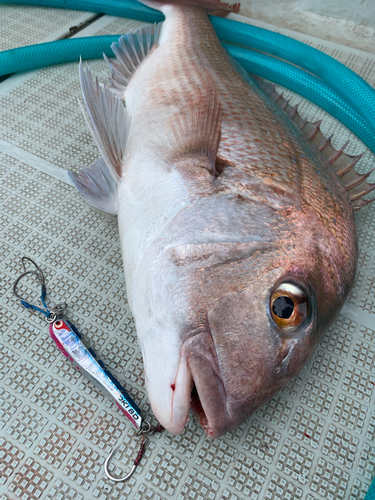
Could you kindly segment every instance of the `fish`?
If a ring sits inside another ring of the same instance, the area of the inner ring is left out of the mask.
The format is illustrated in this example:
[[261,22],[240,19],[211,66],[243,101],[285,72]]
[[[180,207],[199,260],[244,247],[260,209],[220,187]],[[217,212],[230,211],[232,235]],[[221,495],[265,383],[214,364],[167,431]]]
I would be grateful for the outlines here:
[[254,79],[233,60],[219,42],[207,15],[210,10],[237,11],[239,6],[226,4],[216,0],[157,0],[143,2],[166,15],[163,24],[145,26],[133,34],[122,36],[112,47],[117,60],[108,60],[110,75],[108,83],[100,83],[81,62],[79,72],[85,107],[81,107],[102,157],[69,178],[87,202],[108,213],[117,214],[128,301],[133,314],[144,365],[147,392],[154,415],[168,431],[181,434],[192,410],[209,438],[217,438],[243,423],[302,369],[339,312],[354,282],[358,252],[354,212],[369,202],[361,197],[375,188],[354,170],[360,156],[353,157],[333,148],[330,138],[323,137],[319,123],[308,123],[273,87]]

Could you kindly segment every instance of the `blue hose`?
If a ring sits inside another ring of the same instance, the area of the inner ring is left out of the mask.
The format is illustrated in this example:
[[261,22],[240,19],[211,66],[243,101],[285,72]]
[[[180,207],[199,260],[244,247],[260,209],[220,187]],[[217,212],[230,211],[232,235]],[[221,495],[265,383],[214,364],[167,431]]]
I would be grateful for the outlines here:
[[[211,20],[218,37],[229,42],[248,46],[257,50],[269,53],[293,63],[316,75],[342,95],[365,120],[375,129],[375,90],[360,77],[348,68],[334,59],[318,50],[285,36],[267,30],[231,20],[211,16]],[[97,12],[126,17],[148,22],[158,22],[164,19],[161,13],[147,7],[134,0],[0,0],[0,3],[49,6]],[[3,66],[0,59],[0,68]]]
[[232,43],[241,44],[276,56],[294,64],[319,77],[344,97],[375,130],[375,90],[357,74],[338,61],[322,52],[303,43],[282,35],[260,28],[222,18],[215,17],[211,19],[218,37]]
[[24,71],[29,71],[55,64],[79,61],[81,55],[84,60],[102,58],[104,53],[109,57],[115,57],[110,45],[119,39],[119,35],[98,36],[66,39],[7,50],[0,53],[0,75],[9,74]]
[[375,500],[375,480],[373,480],[366,495],[364,500]]

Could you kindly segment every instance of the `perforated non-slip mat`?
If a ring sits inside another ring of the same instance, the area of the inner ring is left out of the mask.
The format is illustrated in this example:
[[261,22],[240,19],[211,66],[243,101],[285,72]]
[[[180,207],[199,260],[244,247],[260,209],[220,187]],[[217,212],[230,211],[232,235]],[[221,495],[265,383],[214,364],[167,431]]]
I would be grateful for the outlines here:
[[[338,319],[323,339],[311,361],[289,385],[238,429],[214,441],[207,440],[193,416],[180,437],[165,433],[152,438],[139,468],[128,483],[115,484],[106,479],[102,465],[112,447],[119,443],[119,455],[114,460],[113,474],[127,471],[138,450],[134,429],[124,416],[66,361],[49,338],[44,320],[20,306],[11,294],[12,284],[21,271],[20,256],[29,255],[43,267],[51,299],[69,302],[69,315],[92,348],[126,387],[148,418],[152,418],[144,385],[142,360],[130,311],[127,304],[116,218],[86,205],[67,182],[66,169],[76,171],[92,162],[98,154],[77,104],[79,92],[78,64],[66,64],[11,78],[0,84],[0,219],[2,226],[0,241],[0,500],[58,500],[193,499],[232,500],[245,498],[279,500],[363,499],[374,474],[375,400],[375,204],[358,212],[359,262],[356,283]],[[375,157],[347,129],[310,103],[304,102],[299,110],[311,119],[322,118],[324,134],[334,133],[336,147],[353,138],[348,150],[352,154],[366,151],[359,167],[361,172],[368,171],[375,164]],[[292,32],[294,37],[318,47],[351,67],[371,84],[375,83],[375,57]],[[134,29],[139,23],[105,16],[80,34],[124,33]],[[100,75],[106,64],[100,61],[91,61],[90,70]],[[59,22],[70,22],[69,14],[58,10]],[[31,293],[31,284],[26,281],[22,290]],[[57,28],[51,20],[51,33]],[[300,97],[291,96],[295,103]]]
[[12,5],[1,4],[0,7],[0,49],[1,51],[23,46],[51,41],[69,34],[71,29],[82,24],[96,16],[92,13],[34,6]]

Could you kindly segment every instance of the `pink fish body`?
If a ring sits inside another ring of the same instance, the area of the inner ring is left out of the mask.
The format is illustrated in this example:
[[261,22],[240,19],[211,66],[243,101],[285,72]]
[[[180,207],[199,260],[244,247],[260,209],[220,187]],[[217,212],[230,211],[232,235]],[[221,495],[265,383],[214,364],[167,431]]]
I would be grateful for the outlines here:
[[[212,2],[149,2],[164,12],[166,19],[162,25],[143,28],[137,34],[123,37],[113,47],[118,60],[111,63],[110,88],[101,88],[81,66],[80,75],[89,124],[103,158],[81,172],[81,177],[71,174],[72,180],[87,201],[118,216],[128,298],[135,320],[139,342],[143,356],[148,394],[155,416],[168,431],[182,433],[191,406],[209,437],[217,437],[242,423],[300,370],[339,311],[353,283],[357,258],[357,242],[352,206],[364,184],[358,183],[350,193],[343,184],[358,177],[351,166],[341,177],[335,172],[344,170],[344,157],[331,164],[315,146],[320,145],[327,158],[337,153],[309,123],[310,141],[300,129],[301,117],[285,103],[286,112],[294,119],[294,124],[229,57],[217,39],[203,7]],[[215,8],[224,6],[212,1]]]

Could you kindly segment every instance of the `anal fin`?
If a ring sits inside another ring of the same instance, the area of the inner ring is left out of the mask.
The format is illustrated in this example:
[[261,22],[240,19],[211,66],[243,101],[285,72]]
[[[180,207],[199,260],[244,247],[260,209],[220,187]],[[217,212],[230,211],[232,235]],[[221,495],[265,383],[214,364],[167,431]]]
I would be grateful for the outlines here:
[[363,175],[358,174],[354,167],[362,157],[362,154],[356,156],[348,155],[344,151],[349,142],[348,141],[338,150],[333,147],[331,143],[332,136],[328,137],[324,136],[320,129],[321,121],[313,123],[303,119],[298,112],[298,106],[292,106],[284,99],[283,95],[277,92],[274,85],[262,81],[258,81],[258,85],[293,122],[303,133],[306,139],[312,142],[316,146],[333,168],[347,191],[354,209],[359,209],[375,200],[368,200],[361,198],[375,189],[375,183],[368,183],[366,179],[373,171],[373,170]]
[[102,158],[99,158],[89,166],[80,170],[80,176],[68,170],[68,175],[72,183],[80,193],[84,200],[93,206],[105,212],[117,215],[117,186],[106,165]]

